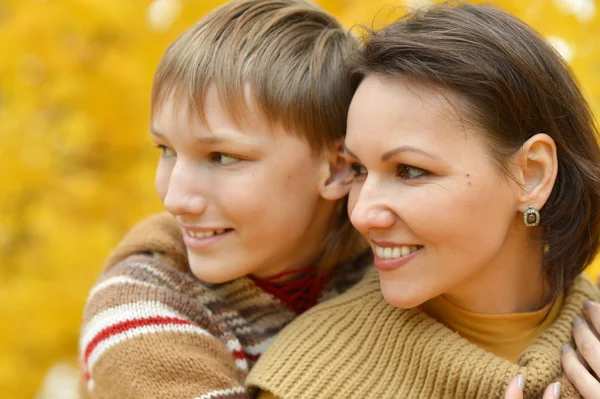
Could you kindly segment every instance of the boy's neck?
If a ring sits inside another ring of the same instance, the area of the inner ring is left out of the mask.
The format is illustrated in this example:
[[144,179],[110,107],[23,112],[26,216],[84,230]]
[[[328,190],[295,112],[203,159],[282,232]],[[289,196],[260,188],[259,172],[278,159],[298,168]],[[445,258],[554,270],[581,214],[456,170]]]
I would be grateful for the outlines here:
[[294,248],[290,249],[289,256],[277,264],[270,265],[255,272],[250,276],[259,279],[268,279],[275,276],[284,274],[286,279],[294,279],[294,271],[302,272],[305,268],[319,268],[319,261],[323,255],[328,237],[334,225],[334,219],[336,216],[336,204],[329,201],[321,200],[321,202],[303,235],[298,239]]

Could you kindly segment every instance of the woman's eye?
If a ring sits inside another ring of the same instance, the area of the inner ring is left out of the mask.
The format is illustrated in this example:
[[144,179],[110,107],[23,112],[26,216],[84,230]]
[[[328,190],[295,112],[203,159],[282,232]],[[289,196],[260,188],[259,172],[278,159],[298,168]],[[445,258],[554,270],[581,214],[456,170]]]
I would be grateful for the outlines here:
[[396,176],[402,179],[416,179],[424,176],[428,174],[428,172],[422,169],[411,166],[406,164],[398,165],[397,170]]
[[225,165],[223,166],[234,164],[240,161],[240,158],[238,158],[232,155],[227,154],[218,152],[211,154],[211,160],[215,163],[221,165]]
[[362,165],[358,163],[351,163],[350,166],[350,168],[354,174],[355,177],[359,176],[363,176],[367,174],[368,172],[366,168]]
[[171,149],[166,146],[162,145],[156,145],[156,149],[157,147],[161,152],[161,156],[165,158],[174,156],[175,154],[175,152]]

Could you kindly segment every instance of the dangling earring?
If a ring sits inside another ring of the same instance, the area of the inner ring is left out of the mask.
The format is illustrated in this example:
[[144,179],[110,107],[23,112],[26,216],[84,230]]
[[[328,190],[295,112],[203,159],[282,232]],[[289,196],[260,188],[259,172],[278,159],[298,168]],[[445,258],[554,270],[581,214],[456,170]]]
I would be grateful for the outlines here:
[[538,210],[532,206],[528,206],[530,207],[524,212],[524,222],[525,226],[529,227],[533,227],[539,225],[540,221],[540,214]]

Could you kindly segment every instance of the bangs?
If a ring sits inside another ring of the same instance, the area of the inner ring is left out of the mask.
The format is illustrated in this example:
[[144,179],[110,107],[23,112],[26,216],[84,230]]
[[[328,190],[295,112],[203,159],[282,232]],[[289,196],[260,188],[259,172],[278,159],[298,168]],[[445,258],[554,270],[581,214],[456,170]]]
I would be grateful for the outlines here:
[[212,85],[216,88],[222,106],[236,123],[244,123],[250,112],[262,112],[269,123],[283,127],[288,133],[304,140],[316,151],[322,150],[336,139],[344,136],[347,111],[353,91],[345,64],[344,55],[351,40],[332,17],[305,1],[255,1],[233,2],[214,11],[181,36],[168,48],[159,65],[154,80],[151,102],[152,115],[171,95],[177,106],[188,106],[191,114],[197,115],[200,121],[206,125],[204,109],[207,90]]

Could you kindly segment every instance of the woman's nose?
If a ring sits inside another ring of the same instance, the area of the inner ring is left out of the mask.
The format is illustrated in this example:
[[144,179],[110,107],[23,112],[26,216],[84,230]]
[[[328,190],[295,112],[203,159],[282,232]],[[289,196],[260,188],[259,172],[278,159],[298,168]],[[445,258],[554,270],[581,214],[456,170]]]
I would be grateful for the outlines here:
[[376,229],[385,229],[393,226],[396,219],[394,212],[387,206],[385,197],[365,185],[362,188],[354,204],[351,200],[349,209],[351,222],[360,232],[367,232]]

